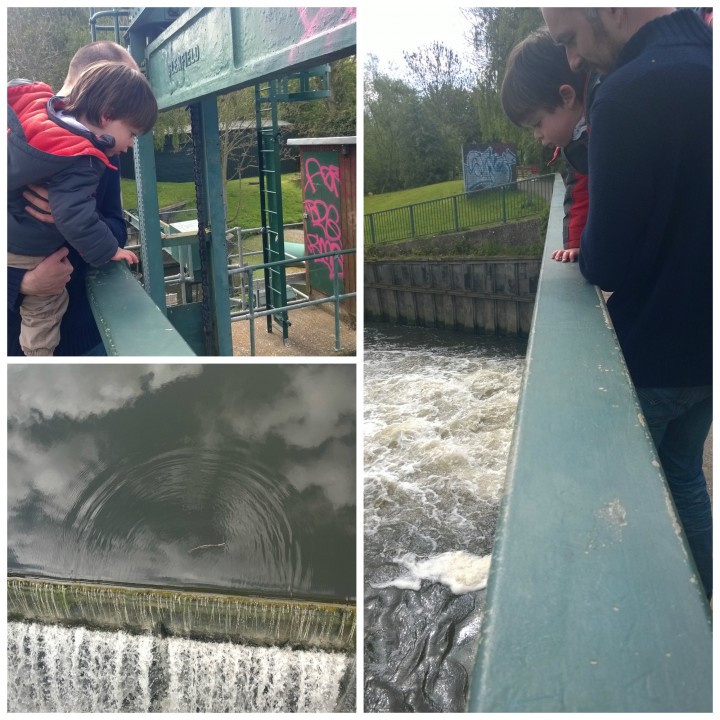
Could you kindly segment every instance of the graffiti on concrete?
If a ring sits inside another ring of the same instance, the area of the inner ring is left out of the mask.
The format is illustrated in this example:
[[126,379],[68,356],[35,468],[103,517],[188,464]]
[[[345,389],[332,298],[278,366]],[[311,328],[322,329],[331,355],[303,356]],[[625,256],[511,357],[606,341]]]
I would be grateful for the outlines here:
[[517,164],[517,154],[513,145],[495,143],[482,145],[462,145],[463,157],[464,183],[465,192],[469,192],[495,186],[506,184],[514,181]]

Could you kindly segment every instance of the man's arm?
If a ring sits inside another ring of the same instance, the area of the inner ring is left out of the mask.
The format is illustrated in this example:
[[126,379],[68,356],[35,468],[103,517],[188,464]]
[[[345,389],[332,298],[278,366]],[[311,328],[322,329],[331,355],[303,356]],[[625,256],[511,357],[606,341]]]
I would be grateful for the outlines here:
[[46,258],[33,270],[27,271],[16,268],[8,267],[8,308],[18,311],[24,295],[42,296],[59,294],[63,290],[69,279],[73,269],[71,264],[67,257],[69,250],[64,246]]
[[659,171],[659,164],[668,162],[669,148],[666,153],[661,147],[654,151],[654,141],[649,136],[646,124],[626,107],[607,100],[594,102],[591,117],[589,193],[590,199],[588,219],[581,241],[580,270],[588,281],[608,291],[617,291],[628,282],[634,282],[647,268],[643,267],[646,253],[651,250],[647,242],[650,219],[655,204],[653,175]]

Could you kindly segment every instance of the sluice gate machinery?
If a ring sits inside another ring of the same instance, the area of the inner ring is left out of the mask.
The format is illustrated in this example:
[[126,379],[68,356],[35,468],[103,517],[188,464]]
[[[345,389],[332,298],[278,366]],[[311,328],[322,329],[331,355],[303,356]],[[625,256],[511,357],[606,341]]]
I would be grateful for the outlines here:
[[[151,83],[161,111],[181,107],[189,109],[197,206],[197,233],[161,233],[153,140],[151,134],[138,138],[134,152],[144,289],[196,353],[206,355],[232,355],[232,347],[225,213],[217,96],[252,86],[255,92],[263,263],[285,260],[277,103],[328,97],[329,63],[355,53],[355,8],[235,7],[185,9],[152,7],[131,11],[125,38],[128,49]],[[163,249],[176,256],[180,245],[189,246],[199,255],[201,300],[172,307],[166,305]],[[265,310],[287,306],[285,266],[275,266],[265,271]],[[268,331],[276,324],[288,338],[287,311],[267,315]]]

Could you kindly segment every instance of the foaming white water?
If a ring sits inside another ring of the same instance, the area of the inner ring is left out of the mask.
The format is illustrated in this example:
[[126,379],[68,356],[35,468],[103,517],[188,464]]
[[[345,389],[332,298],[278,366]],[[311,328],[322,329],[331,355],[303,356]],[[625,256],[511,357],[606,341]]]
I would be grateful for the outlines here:
[[491,555],[479,556],[462,551],[445,552],[425,559],[418,559],[414,553],[408,553],[394,561],[405,568],[406,573],[388,582],[373,584],[376,589],[393,586],[402,589],[420,590],[422,581],[427,580],[444,584],[456,595],[481,590],[486,587],[491,561]]
[[285,648],[262,648],[223,643],[209,643],[177,638],[158,639],[152,636],[92,631],[82,627],[72,628],[11,621],[8,625],[8,709],[12,712],[147,712],[159,710],[169,712],[328,712],[335,709],[348,659],[345,654],[316,651],[295,651]]
[[403,348],[403,341],[366,346],[364,375],[365,519],[366,545],[373,547],[371,564],[390,561],[409,552],[428,557],[451,551],[464,551],[479,555],[485,554],[491,545],[496,514],[502,493],[524,363],[521,349],[516,354],[468,342],[449,347],[435,346],[431,337],[426,344],[411,343]]

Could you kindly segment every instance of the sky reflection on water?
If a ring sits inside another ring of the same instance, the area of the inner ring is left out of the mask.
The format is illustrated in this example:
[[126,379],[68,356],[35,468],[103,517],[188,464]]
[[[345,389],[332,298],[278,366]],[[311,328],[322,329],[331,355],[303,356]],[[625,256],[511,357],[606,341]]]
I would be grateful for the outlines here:
[[12,365],[8,367],[8,569],[11,573],[114,582],[340,599],[355,597],[356,399],[355,365],[103,365]]

